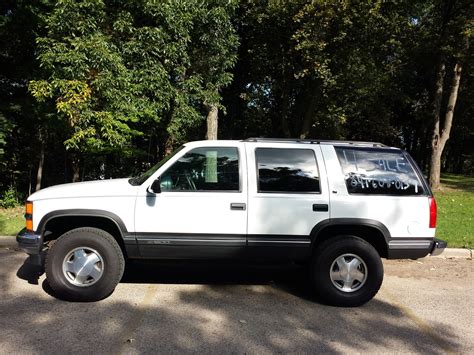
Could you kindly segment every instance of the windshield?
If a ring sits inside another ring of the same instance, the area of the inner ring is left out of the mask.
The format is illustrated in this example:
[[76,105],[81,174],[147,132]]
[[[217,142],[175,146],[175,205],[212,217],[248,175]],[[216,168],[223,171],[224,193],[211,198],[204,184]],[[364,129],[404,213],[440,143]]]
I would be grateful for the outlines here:
[[140,175],[139,176],[130,178],[128,181],[131,185],[136,186],[141,185],[162,166],[170,159],[185,147],[182,145],[171,154],[167,156],[147,171]]

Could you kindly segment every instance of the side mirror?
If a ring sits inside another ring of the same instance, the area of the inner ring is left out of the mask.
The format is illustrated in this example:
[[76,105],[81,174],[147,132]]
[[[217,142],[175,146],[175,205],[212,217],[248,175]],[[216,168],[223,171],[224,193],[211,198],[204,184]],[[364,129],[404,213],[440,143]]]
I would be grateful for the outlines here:
[[150,187],[148,187],[147,191],[150,193],[156,194],[161,192],[161,182],[160,178],[156,178],[158,179],[154,180]]

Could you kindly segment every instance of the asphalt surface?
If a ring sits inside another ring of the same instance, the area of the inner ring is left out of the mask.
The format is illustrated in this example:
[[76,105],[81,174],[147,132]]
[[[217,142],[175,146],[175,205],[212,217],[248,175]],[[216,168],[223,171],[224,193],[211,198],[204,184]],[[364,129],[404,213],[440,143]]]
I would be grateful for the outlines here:
[[43,275],[39,275],[38,270],[27,262],[25,253],[0,248],[0,353],[171,353],[295,353],[326,352],[330,353],[371,352],[474,353],[474,347],[474,277],[472,260],[458,259],[425,258],[420,261],[385,261],[385,279],[381,290],[374,300],[359,308],[336,308],[319,303],[305,286],[302,268],[294,266],[271,267],[196,263],[144,263],[128,265],[123,279],[109,299],[93,303],[71,303],[55,299]]

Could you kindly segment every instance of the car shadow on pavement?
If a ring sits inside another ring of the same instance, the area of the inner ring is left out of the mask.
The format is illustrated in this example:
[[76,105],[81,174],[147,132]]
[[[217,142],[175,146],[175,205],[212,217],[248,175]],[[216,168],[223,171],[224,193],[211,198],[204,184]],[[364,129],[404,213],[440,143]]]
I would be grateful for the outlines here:
[[25,280],[30,284],[38,285],[39,283],[39,279],[44,272],[44,268],[40,266],[34,264],[30,258],[31,257],[28,257],[21,266],[18,270],[16,274],[18,278]]
[[[121,283],[156,284],[195,284],[218,285],[271,285],[302,298],[309,300],[321,302],[311,291],[306,282],[306,267],[294,264],[279,264],[271,265],[221,262],[185,261],[134,261],[127,263]],[[17,271],[17,277],[28,282],[29,284],[38,285],[40,277],[44,274],[44,268],[34,264],[28,257]],[[57,297],[45,278],[42,284],[43,290],[52,296]]]
[[[459,338],[447,324],[429,324],[434,329],[439,330],[435,336],[429,334],[408,318],[400,308],[378,297],[360,308],[341,308],[325,306],[317,302],[306,285],[304,268],[296,265],[277,265],[273,266],[196,262],[141,262],[128,264],[120,285],[110,297],[100,302],[84,303],[62,302],[50,297],[39,296],[33,289],[15,297],[6,297],[0,307],[0,331],[7,329],[9,336],[0,342],[0,350],[15,349],[15,339],[21,342],[23,350],[44,353],[51,352],[51,343],[62,353],[179,352],[242,353],[321,352],[325,353],[399,351],[430,353],[443,353],[462,348]],[[39,270],[23,264],[16,275],[25,280],[37,280]],[[46,280],[41,284],[47,293],[52,294]]]
[[175,284],[212,285],[269,285],[304,299],[312,301],[322,302],[312,291],[307,282],[308,272],[305,266],[292,263],[284,264],[266,264],[240,262],[216,261],[212,262],[206,261],[149,261],[143,262],[134,261],[127,264],[121,283]]

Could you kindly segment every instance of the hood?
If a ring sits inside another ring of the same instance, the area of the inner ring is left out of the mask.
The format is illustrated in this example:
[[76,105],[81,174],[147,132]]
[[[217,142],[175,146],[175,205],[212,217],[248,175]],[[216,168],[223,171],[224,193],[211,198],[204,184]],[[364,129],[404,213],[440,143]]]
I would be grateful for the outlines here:
[[71,183],[52,186],[41,190],[32,194],[27,201],[31,201],[49,199],[88,197],[103,197],[134,196],[136,195],[138,186],[133,186],[128,183],[128,178],[120,179],[101,180],[85,182]]

